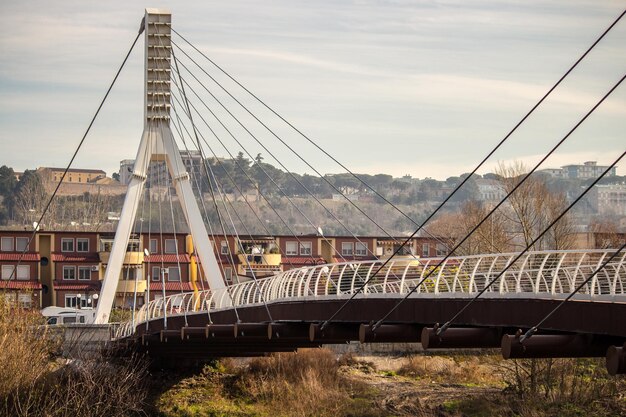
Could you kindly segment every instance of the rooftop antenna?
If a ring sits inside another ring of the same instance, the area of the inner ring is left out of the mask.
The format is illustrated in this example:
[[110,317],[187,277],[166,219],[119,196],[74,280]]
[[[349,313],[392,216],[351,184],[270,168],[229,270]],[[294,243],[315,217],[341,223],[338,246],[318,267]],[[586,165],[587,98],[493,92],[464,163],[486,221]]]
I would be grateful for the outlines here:
[[226,288],[203,220],[195,199],[188,174],[170,128],[171,12],[167,10],[147,8],[139,30],[145,29],[145,62],[144,129],[117,228],[103,282],[99,301],[95,314],[95,324],[103,324],[108,322],[116,291],[131,231],[136,215],[138,205],[147,177],[148,168],[150,161],[165,161],[177,193],[210,289],[214,291]]

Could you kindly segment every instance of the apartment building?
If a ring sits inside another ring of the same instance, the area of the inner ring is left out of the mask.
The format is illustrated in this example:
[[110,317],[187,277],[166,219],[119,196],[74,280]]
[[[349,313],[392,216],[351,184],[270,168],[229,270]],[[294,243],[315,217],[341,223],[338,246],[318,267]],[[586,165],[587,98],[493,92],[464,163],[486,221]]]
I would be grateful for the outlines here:
[[[42,308],[48,306],[91,308],[96,307],[114,239],[114,234],[84,231],[40,231],[29,244],[31,235],[28,231],[0,231],[0,289],[6,298],[26,308]],[[389,257],[400,248],[404,238],[302,235],[298,236],[223,236],[215,238],[213,244],[220,268],[228,284],[270,276],[286,270],[327,263],[371,260]],[[115,307],[127,308],[166,296],[207,288],[189,234],[159,233],[132,234],[129,239],[115,296]],[[399,251],[400,256],[434,256],[443,254],[441,243],[431,238],[415,237]],[[17,265],[23,251],[24,255]]]

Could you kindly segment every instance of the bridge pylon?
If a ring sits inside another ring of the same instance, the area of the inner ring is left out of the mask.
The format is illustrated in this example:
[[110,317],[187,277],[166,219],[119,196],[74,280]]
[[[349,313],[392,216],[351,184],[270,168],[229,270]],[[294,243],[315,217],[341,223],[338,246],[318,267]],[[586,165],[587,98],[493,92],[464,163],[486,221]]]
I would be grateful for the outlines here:
[[147,8],[144,17],[145,40],[144,129],[116,231],[112,248],[106,269],[95,317],[95,323],[103,324],[108,322],[125,256],[128,243],[148,173],[148,169],[150,161],[165,161],[181,204],[184,215],[194,241],[197,253],[209,287],[213,290],[224,289],[225,285],[217,260],[191,186],[190,177],[183,162],[170,128],[171,39],[171,11]]

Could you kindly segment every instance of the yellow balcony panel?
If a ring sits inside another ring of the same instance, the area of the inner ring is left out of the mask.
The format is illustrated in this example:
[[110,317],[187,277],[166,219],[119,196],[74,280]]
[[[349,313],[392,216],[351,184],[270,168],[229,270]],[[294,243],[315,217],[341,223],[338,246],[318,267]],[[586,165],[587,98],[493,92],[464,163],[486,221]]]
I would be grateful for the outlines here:
[[[119,280],[116,292],[134,293],[135,289],[135,280]],[[137,280],[137,292],[142,293],[146,291],[147,287],[147,280]]]
[[[126,252],[123,263],[125,264],[138,265],[142,265],[144,261],[144,252]],[[110,252],[99,252],[100,261],[104,264],[108,264],[108,261],[110,256]]]
[[238,258],[241,265],[246,265],[250,264],[250,266],[259,265],[279,266],[281,263],[281,254],[237,254]]

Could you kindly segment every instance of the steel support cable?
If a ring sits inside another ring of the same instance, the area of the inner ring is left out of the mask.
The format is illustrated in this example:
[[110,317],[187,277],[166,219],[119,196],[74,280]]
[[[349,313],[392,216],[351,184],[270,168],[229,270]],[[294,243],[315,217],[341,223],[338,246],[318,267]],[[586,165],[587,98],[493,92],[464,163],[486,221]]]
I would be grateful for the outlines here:
[[[374,324],[374,330],[405,300],[431,276],[442,264],[446,262],[461,245],[496,211],[526,180],[573,132],[621,83],[625,79],[622,77],[600,101],[581,119],[567,135],[553,147],[530,172],[494,207],[490,211],[458,244],[430,271],[423,277],[413,289],[380,320]],[[326,326],[328,322],[335,318],[339,312],[343,310],[369,282],[365,282],[358,291],[354,294],[343,304],[338,309],[331,317],[322,324],[322,329]],[[530,114],[547,96],[547,94],[518,124],[477,167],[474,172],[478,169]],[[386,264],[398,254],[400,248],[397,249],[391,257],[384,262],[374,273],[370,279],[374,278]],[[449,199],[451,195],[450,194],[424,222],[428,222],[434,215]],[[412,239],[419,230],[418,228],[406,241]],[[550,91],[554,90],[555,85]]]
[[[558,221],[574,207],[576,203],[580,200],[623,158],[626,152],[622,152],[620,156],[598,177],[566,208],[521,252],[492,280],[470,300],[449,320],[442,326],[437,329],[436,334],[439,335],[443,333],[453,322],[457,318],[496,282],[509,268],[512,265],[516,262],[555,225]],[[388,313],[385,317],[386,317],[390,314]],[[405,297],[402,301],[406,299]]]
[[[272,181],[288,200],[303,216],[309,223],[314,229],[316,227],[308,218],[273,179],[260,165],[261,169],[268,178]],[[233,158],[232,154],[230,152],[215,132],[210,126],[195,106],[191,102],[190,105],[196,113],[201,119],[224,148],[229,155]],[[207,109],[211,112],[218,122],[230,133],[233,138],[244,150],[249,156],[251,156],[247,149],[241,145],[237,139],[232,135],[215,114],[203,103]],[[345,262],[347,261],[340,252],[337,252],[336,248],[331,244],[331,248],[338,253],[340,258]],[[199,98],[196,92],[187,84],[191,91]],[[206,140],[200,132],[200,134],[203,138],[203,140],[207,145],[211,149]],[[337,288],[338,288],[337,284],[328,279]],[[392,271],[393,276],[397,278],[394,272]],[[360,275],[357,271],[355,274],[360,277]],[[239,166],[237,162],[235,160],[235,164]],[[179,100],[174,96],[177,102]],[[214,152],[214,156],[217,157]],[[280,219],[284,222],[282,218]],[[219,161],[219,157],[217,160]]]
[[[133,332],[135,328],[137,303],[137,293],[138,275],[136,270],[135,273],[133,297],[133,308],[131,320]],[[143,219],[145,212],[145,197],[141,201],[141,212],[139,234],[140,240],[143,232]],[[146,147],[146,154],[148,153],[148,149]],[[135,221],[135,229],[136,227],[136,219]],[[141,245],[141,239],[140,241],[140,247]],[[145,192],[145,188],[143,191]]]
[[[220,236],[213,232],[213,228],[209,219],[208,212],[203,198],[199,198],[201,203],[209,229],[209,233],[213,241],[218,241],[216,237]],[[179,126],[175,126],[176,131],[181,139],[184,145],[186,150],[189,152],[182,130],[183,126],[186,130],[187,129],[183,124],[181,128],[180,118],[176,109],[172,103],[172,109],[176,115]],[[194,182],[199,193],[201,195],[202,193],[200,185],[194,175]],[[235,269],[234,261],[232,256],[226,261],[230,261],[230,265]],[[225,270],[221,262],[217,265],[219,265],[221,272],[226,276]],[[209,182],[209,178],[207,176],[207,186],[211,187]],[[223,235],[225,240],[227,239],[227,235]]]
[[[254,181],[247,172],[236,160],[230,151],[216,133],[210,126],[199,112],[195,106],[191,104],[194,110],[207,126],[213,135],[222,146],[234,162],[237,167],[246,177],[252,184]],[[258,190],[259,194],[282,222],[298,242],[301,243],[297,235],[288,224],[276,210],[272,204],[260,190]],[[230,174],[227,169],[223,168],[225,172],[229,177],[261,224],[269,235],[273,234],[265,227],[264,223],[259,217],[251,206],[249,202]],[[209,144],[204,135],[200,132],[202,139],[213,155],[219,165],[223,167],[222,163],[215,152]],[[272,182],[276,185],[286,198],[290,199],[285,192],[275,183],[270,175],[260,167],[261,169]],[[315,225],[302,213],[301,213],[305,219],[309,222],[311,226],[315,228]],[[180,104],[178,98],[174,96],[174,99]],[[316,259],[311,254],[310,256],[313,261]],[[192,90],[197,98],[197,93]],[[290,260],[287,261],[293,266]],[[297,209],[299,208],[292,202]],[[251,154],[246,151],[249,156]],[[226,127],[222,124],[224,128]]]
[[[268,235],[272,234],[265,224],[256,212],[243,192],[234,179],[223,165],[212,148],[200,132],[202,139],[209,149],[215,158],[219,166],[223,168],[225,173],[244,200],[252,212],[259,222],[259,223]],[[260,191],[259,195],[266,201],[268,205],[275,213],[292,234],[298,243],[301,244],[302,242],[294,232],[266,198]],[[293,269],[295,266],[290,258],[282,250],[279,245],[278,248],[281,254],[286,257],[287,262]],[[241,218],[235,210],[235,212],[239,220],[243,224],[251,239],[254,241],[254,238]],[[246,176],[251,182],[253,181],[249,175],[235,160],[237,166]],[[316,266],[316,258],[312,256],[312,250],[308,257],[312,260],[312,264]],[[209,127],[209,128],[215,136],[215,132]],[[226,149],[230,156],[232,157],[232,154]],[[232,208],[232,202],[228,200],[228,201]],[[178,103],[180,101],[175,97],[174,97]],[[188,135],[190,134],[185,126]]]
[[[248,206],[255,216],[268,235],[271,235],[271,232],[267,228],[264,223],[257,214],[247,199],[245,195],[227,170],[225,168],[225,173],[246,202]],[[230,200],[231,199],[226,198],[226,200],[229,204],[235,213],[238,219],[244,227],[251,240],[255,242],[253,235],[250,232],[248,228]],[[211,147],[203,136],[200,131],[200,135],[207,146],[212,153],[219,165],[222,166],[221,162]],[[251,270],[256,287],[260,292],[260,288],[258,284],[257,279],[252,270]],[[309,256],[315,266],[315,259],[310,252]],[[292,267],[296,267],[288,257],[287,261]],[[294,232],[294,236],[298,243],[302,243],[301,242]],[[287,256],[280,247],[278,248],[282,255]],[[242,245],[240,248],[242,253],[246,253]],[[178,98],[174,97],[178,103],[179,102]],[[248,264],[249,269],[251,269],[249,262]],[[289,227],[286,222],[285,223],[286,226]],[[270,316],[270,320],[274,320]],[[240,235],[237,235],[238,240]],[[264,304],[267,303],[263,300]],[[281,220],[285,221],[281,217]],[[238,167],[239,165],[235,162]],[[188,135],[190,133],[187,131]],[[267,203],[271,206],[269,202]],[[245,173],[245,169],[243,172]]]
[[37,223],[37,226],[33,227],[33,231],[29,238],[28,242],[25,246],[18,259],[17,263],[13,269],[8,279],[11,280],[16,273],[18,268],[21,264],[26,253],[35,237],[40,226],[65,178],[75,159],[103,106],[129,57],[144,29],[143,20],[139,31],[123,60],[106,92],[82,137],[71,158],[68,164],[60,178],[52,194],[48,200]]
[[603,269],[626,248],[626,241],[622,246],[613,253],[607,260],[602,263],[602,265],[595,269],[592,274],[588,277],[572,292],[539,321],[536,325],[529,329],[525,334],[521,335],[519,341],[521,343],[533,336],[546,321],[553,315],[568,301],[576,294]]
[[[183,77],[183,81],[200,101],[216,120],[227,132],[232,139],[242,148],[249,157],[254,158],[249,152],[217,116],[195,91]],[[275,181],[260,164],[259,167],[267,177],[287,199],[290,203],[315,230],[317,228],[313,223],[302,211],[279,185]],[[190,104],[193,109],[228,153],[232,156],[228,148],[210,126],[206,120],[195,106],[190,101]],[[366,246],[353,234],[351,235],[359,242]],[[321,202],[322,207],[329,211]],[[348,232],[350,231],[339,221]],[[340,257],[346,261],[342,254]],[[373,255],[373,253],[368,249],[369,253]],[[332,247],[336,252],[336,248]]]
[[[509,197],[537,170],[541,164],[551,156],[569,137],[597,108],[623,81],[626,77],[625,74],[583,117],[537,164],[528,172],[502,200],[488,212],[486,216],[453,248],[453,252],[457,249],[502,205],[506,202]],[[420,286],[452,255],[448,254],[427,274],[424,276],[414,288],[410,290],[408,294],[392,307],[388,313],[383,316],[374,326],[374,330],[396,309]]]
[[[172,30],[194,49],[210,62],[223,73],[253,97],[266,108],[313,145],[356,179],[367,188],[372,191],[380,198],[413,224],[418,226],[418,223],[382,195],[362,179],[355,174],[288,121],[270,107],[263,101],[241,84],[222,68],[200,51],[185,38],[172,28]],[[202,68],[196,61],[183,51],[187,57],[228,94],[234,100],[285,146],[315,172],[324,181],[328,184],[340,194],[352,205],[370,220],[374,224],[386,234],[394,240],[396,239],[387,233],[383,228],[368,215],[359,208],[353,201],[348,198],[310,164],[271,129],[238,100],[227,91],[221,84],[205,71]],[[447,247],[447,243],[431,233],[423,227],[420,227],[424,232],[437,241]],[[179,45],[172,40],[172,43],[182,51]]]
[[[252,207],[244,193],[243,193],[230,174],[227,169],[223,168],[225,172],[244,199],[265,230],[268,235],[272,234],[267,228],[256,212]],[[259,191],[259,194],[287,228],[300,245],[302,242],[288,224],[282,217],[263,193]],[[223,167],[223,164],[217,156],[215,152],[204,137],[201,132],[199,132],[202,139],[213,155],[220,166]],[[245,170],[239,165],[230,151],[225,147],[226,151],[234,161],[236,166],[245,174],[249,181],[254,181]],[[288,264],[295,268],[295,266],[290,258],[279,248],[279,250],[283,256],[285,256]],[[310,252],[309,257],[312,261],[313,266],[317,264],[317,260]],[[219,138],[210,126],[207,125],[212,134],[221,142]],[[202,119],[202,115],[198,113],[194,105],[194,110]],[[336,287],[338,286],[330,279],[328,280]],[[339,255],[344,261],[348,261],[340,254]],[[178,98],[174,96],[175,100],[179,102]],[[331,243],[331,247],[334,249]],[[315,226],[311,223],[314,228]]]
[[[514,127],[474,170],[471,173],[468,177],[464,179],[440,205],[436,209],[432,214],[434,215],[478,170],[508,138],[534,111],[570,73],[622,18],[626,12],[626,8],[599,37],[594,42],[553,86],[531,109]],[[367,187],[373,191],[379,196],[384,199],[380,194],[354,174],[344,165],[318,145],[317,143],[297,128],[261,99],[200,50],[177,31],[170,25],[171,30],[182,39],[186,43],[214,66],[267,109],[323,153]],[[411,221],[415,223],[412,219],[391,203],[387,202],[399,212]],[[418,226],[418,230],[423,229],[425,225],[432,216],[432,215]]]
[[[335,220],[339,224],[359,243],[373,256],[375,255],[364,242],[363,242],[329,209],[299,180],[284,165],[260,140],[245,126],[225,107],[223,103],[200,82],[194,74],[189,71],[185,65],[181,63],[181,64],[187,71],[214,99],[253,139],[285,170],[288,175],[293,179]],[[183,82],[189,87],[209,111],[216,117],[206,104],[189,85],[183,78]],[[231,136],[246,152],[249,156],[253,158],[244,146],[231,134]],[[223,126],[220,120],[220,124]],[[396,239],[390,236],[394,240]],[[357,275],[360,276],[357,271]]]
[[[210,172],[210,176],[207,167],[206,160],[204,156],[199,138],[196,124],[194,123],[193,116],[189,108],[189,102],[183,85],[179,86],[174,76],[172,77],[172,81],[179,90],[185,102],[186,115],[190,121],[194,134],[196,145],[201,157],[203,169],[208,181],[208,183],[215,206],[222,230],[224,234],[224,239],[227,243],[228,241],[225,228],[222,223],[221,216],[218,209],[210,179],[212,177],[217,186],[217,180],[212,170],[209,165]],[[238,275],[233,256],[229,250],[229,255],[232,265],[232,269],[237,277],[237,282],[239,283]],[[175,66],[175,71],[180,79],[180,73],[178,69],[178,62],[172,49],[171,51]],[[267,305],[264,302],[266,310],[271,321],[273,321]],[[184,136],[181,131],[179,133],[184,143]],[[224,279],[226,276],[225,271],[222,267],[222,272],[224,275]],[[253,272],[253,277],[256,283],[256,277]],[[179,118],[178,114],[174,108],[177,118]],[[238,316],[237,319],[239,321]]]
[[[198,136],[198,132],[189,106],[189,102],[186,95],[182,81],[179,90],[185,102],[185,107],[187,112],[187,116],[191,123],[198,148],[199,151],[203,160],[205,160],[200,141]],[[261,300],[268,315],[270,322],[274,322],[268,306],[261,292],[256,275],[251,266],[247,257],[246,258],[246,262],[248,263],[248,267],[251,273]],[[224,207],[230,219],[237,238],[241,246],[241,241],[234,225],[223,198],[222,200]],[[232,204],[231,205],[232,209],[241,223],[243,224],[247,232],[247,228],[241,219],[238,213]],[[180,79],[180,74],[178,68],[178,62],[174,54],[172,53],[176,68],[177,73]],[[216,182],[217,184],[217,179],[214,174],[214,173],[211,167],[211,174]],[[222,198],[226,197],[222,194]],[[249,237],[252,237],[251,233]]]
[[[257,219],[262,227],[268,235],[272,235],[272,233],[267,227],[263,221],[254,209],[245,195],[241,189],[217,156],[202,134],[200,132],[202,139],[209,149],[216,160],[219,166],[223,169],[227,176],[238,192],[242,197],[251,211]],[[252,180],[245,171],[241,168],[243,173],[247,175],[249,180]],[[294,266],[290,259],[287,258],[289,265]],[[268,204],[275,212],[277,214],[273,207],[268,201]],[[265,199],[262,193],[258,192],[260,196]],[[190,135],[186,127],[184,127],[188,135]],[[281,218],[286,226],[289,227],[285,221]],[[294,238],[298,239],[297,237],[294,231]],[[235,160],[235,164],[239,167],[239,165]],[[181,130],[178,131],[179,135],[181,135]],[[229,201],[229,202],[232,207],[232,202]],[[177,102],[180,101],[175,97]],[[250,235],[251,239],[252,237],[251,233]],[[279,250],[282,252],[279,246]],[[312,256],[311,254],[311,258],[314,259]],[[241,219],[239,220],[243,223]]]
[[[173,41],[171,42],[176,46],[205,74],[259,123],[310,168],[325,182],[340,195],[345,198],[348,203],[355,208],[386,235],[395,242],[399,242],[396,238],[389,233],[342,192],[307,161],[283,140],[278,136],[265,124],[216,80],[209,74],[192,58]],[[185,64],[181,62],[183,67],[213,98],[259,145],[301,186],[306,192],[323,205],[311,191],[287,169],[259,139],[245,126],[233,114],[190,70]],[[415,254],[410,254],[416,259]],[[433,236],[437,240],[439,239]]]
[[[240,322],[240,320],[237,308],[235,304],[233,304],[233,307],[237,322]],[[226,292],[229,296],[232,302],[232,292],[230,286],[226,284]],[[224,224],[222,223],[221,216],[218,216],[224,235],[226,238],[226,233]],[[214,186],[210,182],[210,177],[206,176],[209,182],[209,186],[212,191]],[[230,257],[231,263],[235,268],[235,263],[231,254]],[[225,275],[225,269],[220,266],[221,272]],[[216,210],[220,210],[219,209],[214,197],[214,199]],[[172,107],[178,119],[178,114],[173,106]],[[212,193],[213,197],[215,195]]]
[[[167,197],[169,202],[172,225],[175,242],[175,249],[176,263],[178,271],[178,276],[180,284],[179,288],[181,297],[181,304],[184,300],[183,284],[182,275],[182,270],[180,261],[179,244],[176,226],[176,222],[172,200],[171,187],[175,180],[171,175],[167,176],[170,182],[166,182],[167,190]],[[159,71],[157,71],[157,80],[162,81],[160,77],[161,70],[167,70],[169,66],[167,59],[164,60],[157,47],[156,52],[159,59],[156,64]],[[163,83],[159,83],[157,88],[161,89],[160,94],[157,94],[157,99],[160,105],[162,95],[163,108],[167,110],[167,102],[165,98],[168,92],[164,87]],[[166,129],[163,123],[159,123],[162,138],[164,138],[166,133],[171,133],[171,129]],[[181,168],[178,164],[178,159],[174,159],[173,162],[170,158],[170,163],[174,164],[177,171]],[[188,326],[187,313],[185,308],[184,313],[185,326]],[[162,48],[164,47],[161,37],[157,37]],[[168,281],[171,279],[168,271]],[[170,300],[176,299],[171,296],[170,295]],[[163,67],[158,67],[164,63]],[[176,181],[180,181],[180,179],[176,179]],[[165,282],[162,283],[165,287]],[[167,308],[167,302],[165,306]]]
[[[375,273],[369,279],[373,279],[385,265],[390,260],[396,256],[401,250],[434,216],[451,198],[486,162],[504,143],[518,128],[545,100],[578,65],[588,54],[621,19],[626,13],[625,9],[614,21],[595,41],[566,72],[530,110],[489,153],[463,181],[456,187],[420,225],[414,233],[406,239],[401,247],[397,249]],[[235,79],[173,28],[172,31],[178,35],[190,46],[210,62],[223,73],[247,92],[269,110],[299,133],[317,147],[315,143],[291,124]],[[357,292],[357,294],[365,287],[366,283]],[[345,166],[340,165],[349,172]],[[343,309],[345,305],[339,308]]]
[[[237,322],[240,321],[237,308],[233,303],[233,307]],[[164,308],[164,312],[166,307],[165,298],[165,283],[163,278],[162,286],[163,284]],[[226,291],[232,301],[231,291],[229,286],[227,284]],[[163,135],[163,126],[164,125],[160,124],[162,131],[162,137]],[[161,42],[161,46],[163,46],[161,39],[159,37],[159,42]],[[177,244],[176,251],[178,255],[178,243]],[[182,277],[181,279],[181,291],[182,289]],[[176,222],[172,218],[173,224]],[[208,187],[212,190],[212,186]],[[219,210],[218,212],[218,219],[219,217]],[[165,314],[165,321],[167,317]],[[159,54],[158,50],[156,54]],[[159,80],[161,81],[159,74]],[[173,146],[176,146],[175,142]],[[168,189],[168,195],[169,193],[169,187]],[[179,261],[177,255],[177,261]],[[186,319],[186,313],[185,315],[185,321]],[[159,204],[159,209],[161,207]],[[171,132],[171,128],[169,131]],[[176,237],[176,233],[174,236]],[[158,56],[161,58],[163,57]],[[221,224],[221,217],[220,222]],[[171,205],[171,199],[170,202]],[[216,207],[217,210],[217,204]],[[233,263],[234,266],[234,260]],[[225,230],[224,233],[225,235]],[[179,270],[180,272],[180,267]],[[177,242],[177,238],[176,241]]]
[[[211,224],[210,223],[207,209],[203,198],[202,197],[202,191],[201,184],[199,184],[197,176],[193,174],[193,180],[197,190],[199,198],[209,230],[209,234],[214,241],[216,241]],[[174,125],[175,128],[180,135],[182,125],[181,120],[173,106],[172,106],[177,118],[177,124]],[[181,136],[181,139],[188,155],[192,155],[183,136]],[[205,290],[204,281],[203,279],[200,280],[201,286],[203,292]],[[225,274],[223,266],[221,262],[218,264],[225,277]],[[192,158],[191,168],[194,169],[193,159]]]

